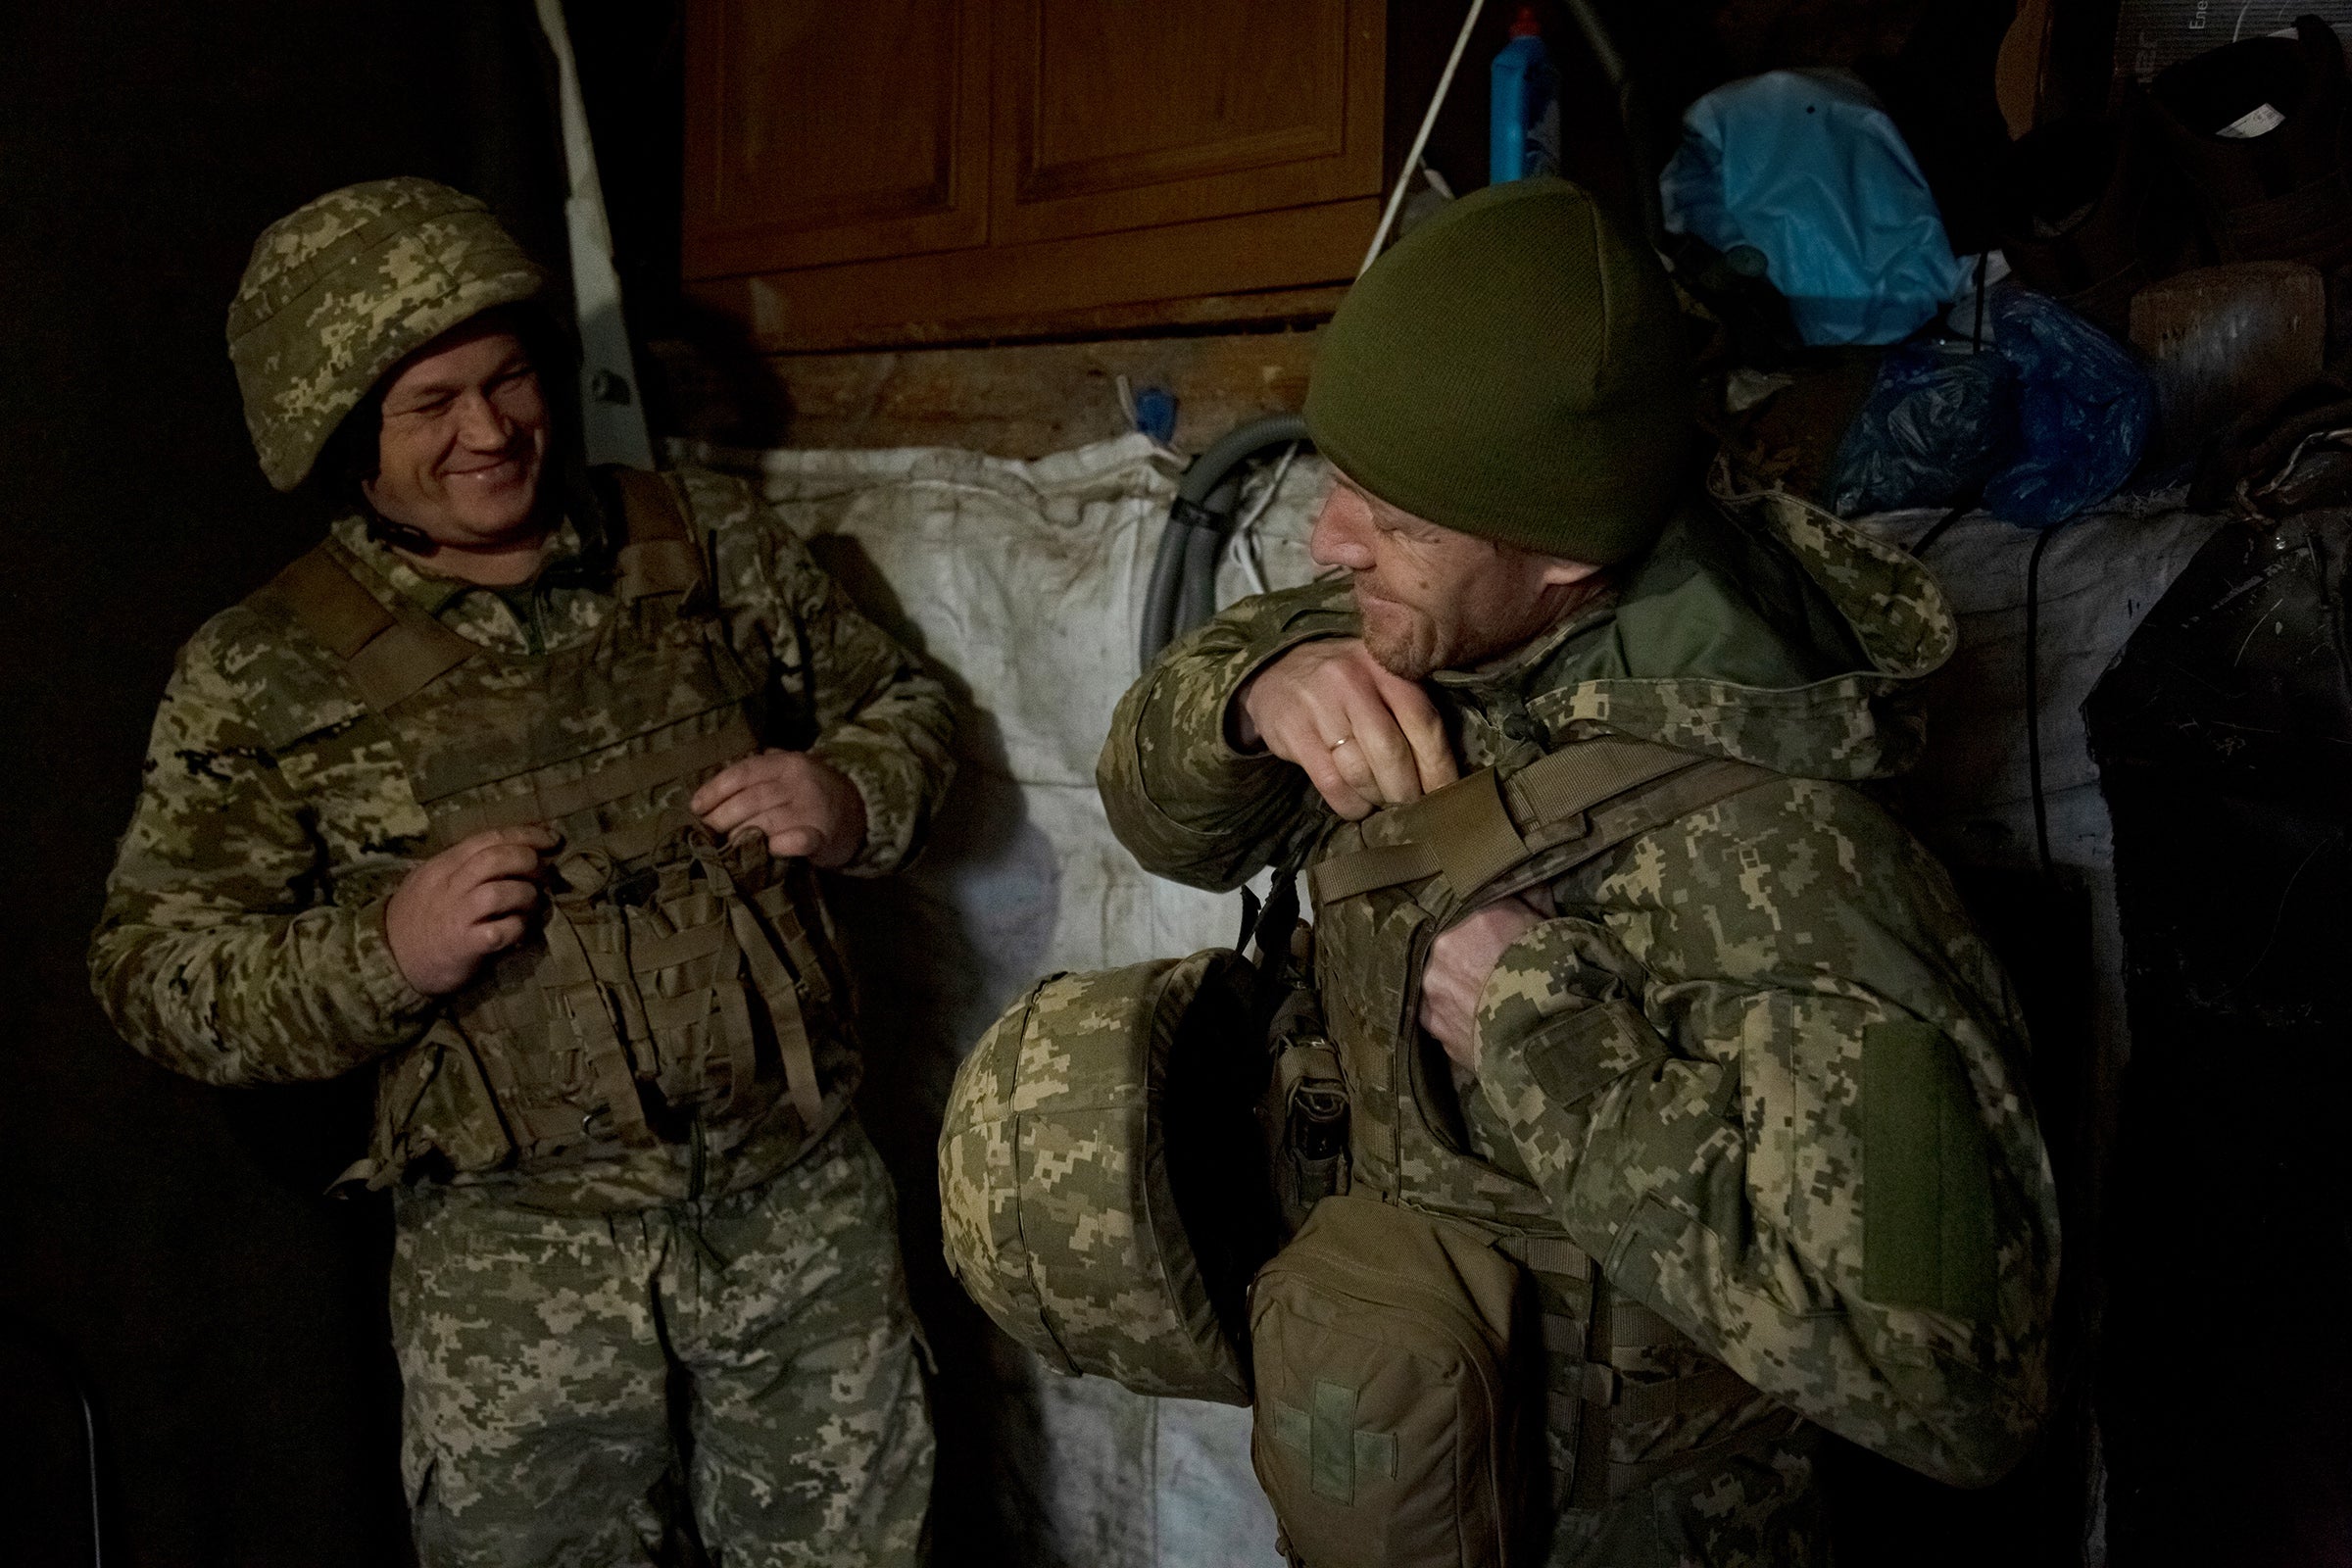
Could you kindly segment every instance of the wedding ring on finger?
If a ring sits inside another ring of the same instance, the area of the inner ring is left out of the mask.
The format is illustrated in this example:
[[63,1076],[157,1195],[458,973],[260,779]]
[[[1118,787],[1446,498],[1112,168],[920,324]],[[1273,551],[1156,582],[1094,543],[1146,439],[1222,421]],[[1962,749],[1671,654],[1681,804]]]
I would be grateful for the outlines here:
[[1352,737],[1345,737],[1339,740],[1329,743],[1329,750],[1336,755],[1341,749],[1352,744]]

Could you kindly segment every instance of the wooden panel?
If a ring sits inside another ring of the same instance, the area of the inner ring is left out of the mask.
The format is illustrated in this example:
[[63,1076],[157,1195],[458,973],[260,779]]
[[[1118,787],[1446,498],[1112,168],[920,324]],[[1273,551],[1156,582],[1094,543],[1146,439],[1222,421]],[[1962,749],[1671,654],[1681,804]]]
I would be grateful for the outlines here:
[[1374,0],[996,0],[994,236],[1001,243],[1099,233],[1375,195],[1380,187],[1384,5]]
[[687,16],[687,123],[684,240],[686,276],[701,277],[973,246],[986,242],[989,118],[985,0],[869,0],[854,8],[814,0],[690,0]]
[[1172,446],[1195,452],[1251,416],[1300,408],[1318,333],[1311,329],[1139,339],[779,356],[762,362],[791,411],[784,439],[800,447],[957,446],[1012,458],[1033,458],[1122,434],[1128,427],[1115,388],[1121,374],[1135,387],[1162,386],[1177,398],[1178,419]]
[[[1378,200],[1366,199],[1167,226],[1142,233],[1083,237],[705,282],[691,291],[695,297],[745,323],[756,346],[771,352],[905,343],[937,343],[1158,324],[1189,320],[1291,319],[1327,311],[1354,270],[1378,218]],[[1223,297],[1216,310],[1199,309],[1211,297]],[[1335,284],[1302,300],[1298,291]]]

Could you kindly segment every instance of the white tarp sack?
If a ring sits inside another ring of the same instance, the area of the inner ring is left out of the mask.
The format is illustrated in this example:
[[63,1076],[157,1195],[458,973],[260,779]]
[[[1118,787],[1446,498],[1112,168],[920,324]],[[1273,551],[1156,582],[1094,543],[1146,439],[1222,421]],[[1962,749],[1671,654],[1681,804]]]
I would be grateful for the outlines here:
[[[933,1129],[955,1060],[1013,998],[1045,973],[1111,967],[1234,942],[1241,904],[1147,875],[1111,834],[1095,791],[1094,766],[1117,701],[1137,675],[1137,638],[1150,572],[1182,463],[1138,434],[1027,463],[946,449],[680,454],[751,476],[859,606],[932,662],[963,698],[960,775],[925,855],[906,877],[838,887],[859,964],[869,1079],[913,1074],[912,1121]],[[1249,1412],[1221,1405],[1143,1398],[1100,1378],[1060,1378],[998,1341],[997,1382],[952,1383],[950,1396],[998,1400],[1001,1410],[942,1416],[942,1488],[980,1463],[1013,1561],[1075,1568],[1163,1568],[1277,1562],[1274,1521],[1249,1464]],[[1292,586],[1313,575],[1303,541],[1326,482],[1321,464],[1301,457],[1284,475],[1250,530],[1268,585]],[[911,1255],[938,1243],[918,1222],[914,1176],[928,1149],[894,1149],[889,1126],[875,1134],[900,1170]],[[1219,570],[1220,605],[1251,591],[1250,573],[1230,550]],[[876,1083],[876,1098],[910,1086]]]
[[[1110,834],[1095,793],[1093,767],[1117,699],[1136,676],[1137,624],[1181,461],[1136,434],[1028,463],[947,449],[678,454],[751,475],[858,604],[940,668],[964,699],[963,770],[924,858],[905,877],[838,886],[863,976],[863,1026],[876,1100],[913,1107],[912,1124],[933,1129],[956,1059],[1014,995],[1053,970],[1104,968],[1234,941],[1239,903],[1147,876]],[[1246,1410],[1132,1396],[1102,1378],[1058,1379],[1001,1340],[965,1358],[995,1363],[948,1390],[941,1414],[943,1508],[958,1485],[983,1496],[1010,1560],[1058,1568],[1167,1568],[1275,1562],[1273,1520],[1249,1465]],[[2121,505],[2072,522],[2043,555],[2036,601],[2042,785],[2054,860],[2091,885],[2099,990],[2091,1048],[2112,1073],[2126,1052],[2107,822],[2079,711],[2088,690],[2215,525],[2209,516]],[[1988,518],[1967,518],[1942,536],[1927,558],[1961,615],[1963,649],[1930,686],[1930,752],[1904,792],[1913,825],[1953,860],[2023,867],[2034,858],[2022,650],[2027,566],[2036,535]],[[1218,603],[1312,576],[1304,543],[1328,471],[1304,457],[1282,476],[1250,534],[1254,572],[1230,551],[1219,568]],[[875,1128],[900,1172],[913,1272],[938,1249],[916,1202],[931,1152]],[[1918,538],[1933,516],[1893,514],[1864,523],[1897,542]]]

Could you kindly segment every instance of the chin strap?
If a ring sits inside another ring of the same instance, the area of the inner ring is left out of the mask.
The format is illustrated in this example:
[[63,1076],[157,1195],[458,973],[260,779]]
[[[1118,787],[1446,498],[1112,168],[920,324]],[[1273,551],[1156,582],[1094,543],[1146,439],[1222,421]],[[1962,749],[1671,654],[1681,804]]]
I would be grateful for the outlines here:
[[438,542],[422,530],[407,524],[391,521],[369,508],[367,514],[365,528],[367,536],[370,541],[388,546],[417,557],[429,557],[439,549]]

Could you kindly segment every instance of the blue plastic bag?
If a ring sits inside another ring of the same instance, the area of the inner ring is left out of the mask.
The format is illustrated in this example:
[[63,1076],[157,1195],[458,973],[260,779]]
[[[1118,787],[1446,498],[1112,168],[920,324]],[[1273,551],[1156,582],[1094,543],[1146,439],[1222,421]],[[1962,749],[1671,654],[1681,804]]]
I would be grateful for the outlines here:
[[1962,496],[1975,494],[2002,468],[2014,446],[2015,379],[2007,361],[1989,347],[1979,354],[1966,342],[1904,345],[1890,352],[1880,366],[1869,394],[1840,442],[1826,499],[1832,510],[1848,516],[1913,508],[1946,506]]
[[1985,512],[2025,526],[2047,527],[2106,499],[2132,474],[2153,431],[2156,409],[2152,385],[2136,362],[2108,335],[2048,297],[2003,284],[1986,292],[1984,351],[1963,342],[1907,345],[1889,354],[1840,446],[1829,487],[1828,504],[1843,514],[1950,504],[1975,497]]
[[1951,251],[1935,198],[1895,126],[1859,79],[1838,71],[1780,71],[1731,83],[1699,98],[1685,115],[1685,139],[1660,179],[1666,226],[1726,252],[1743,244],[1759,250],[1804,342],[1815,345],[1892,343],[1909,336],[1959,291],[1965,270]]
[[2015,447],[2010,462],[1984,486],[1983,509],[2012,522],[2045,528],[2108,498],[2132,475],[2153,432],[2157,414],[2153,385],[2136,361],[2109,335],[2049,297],[2011,285],[1987,291],[1987,311],[1995,345],[2016,376]]

